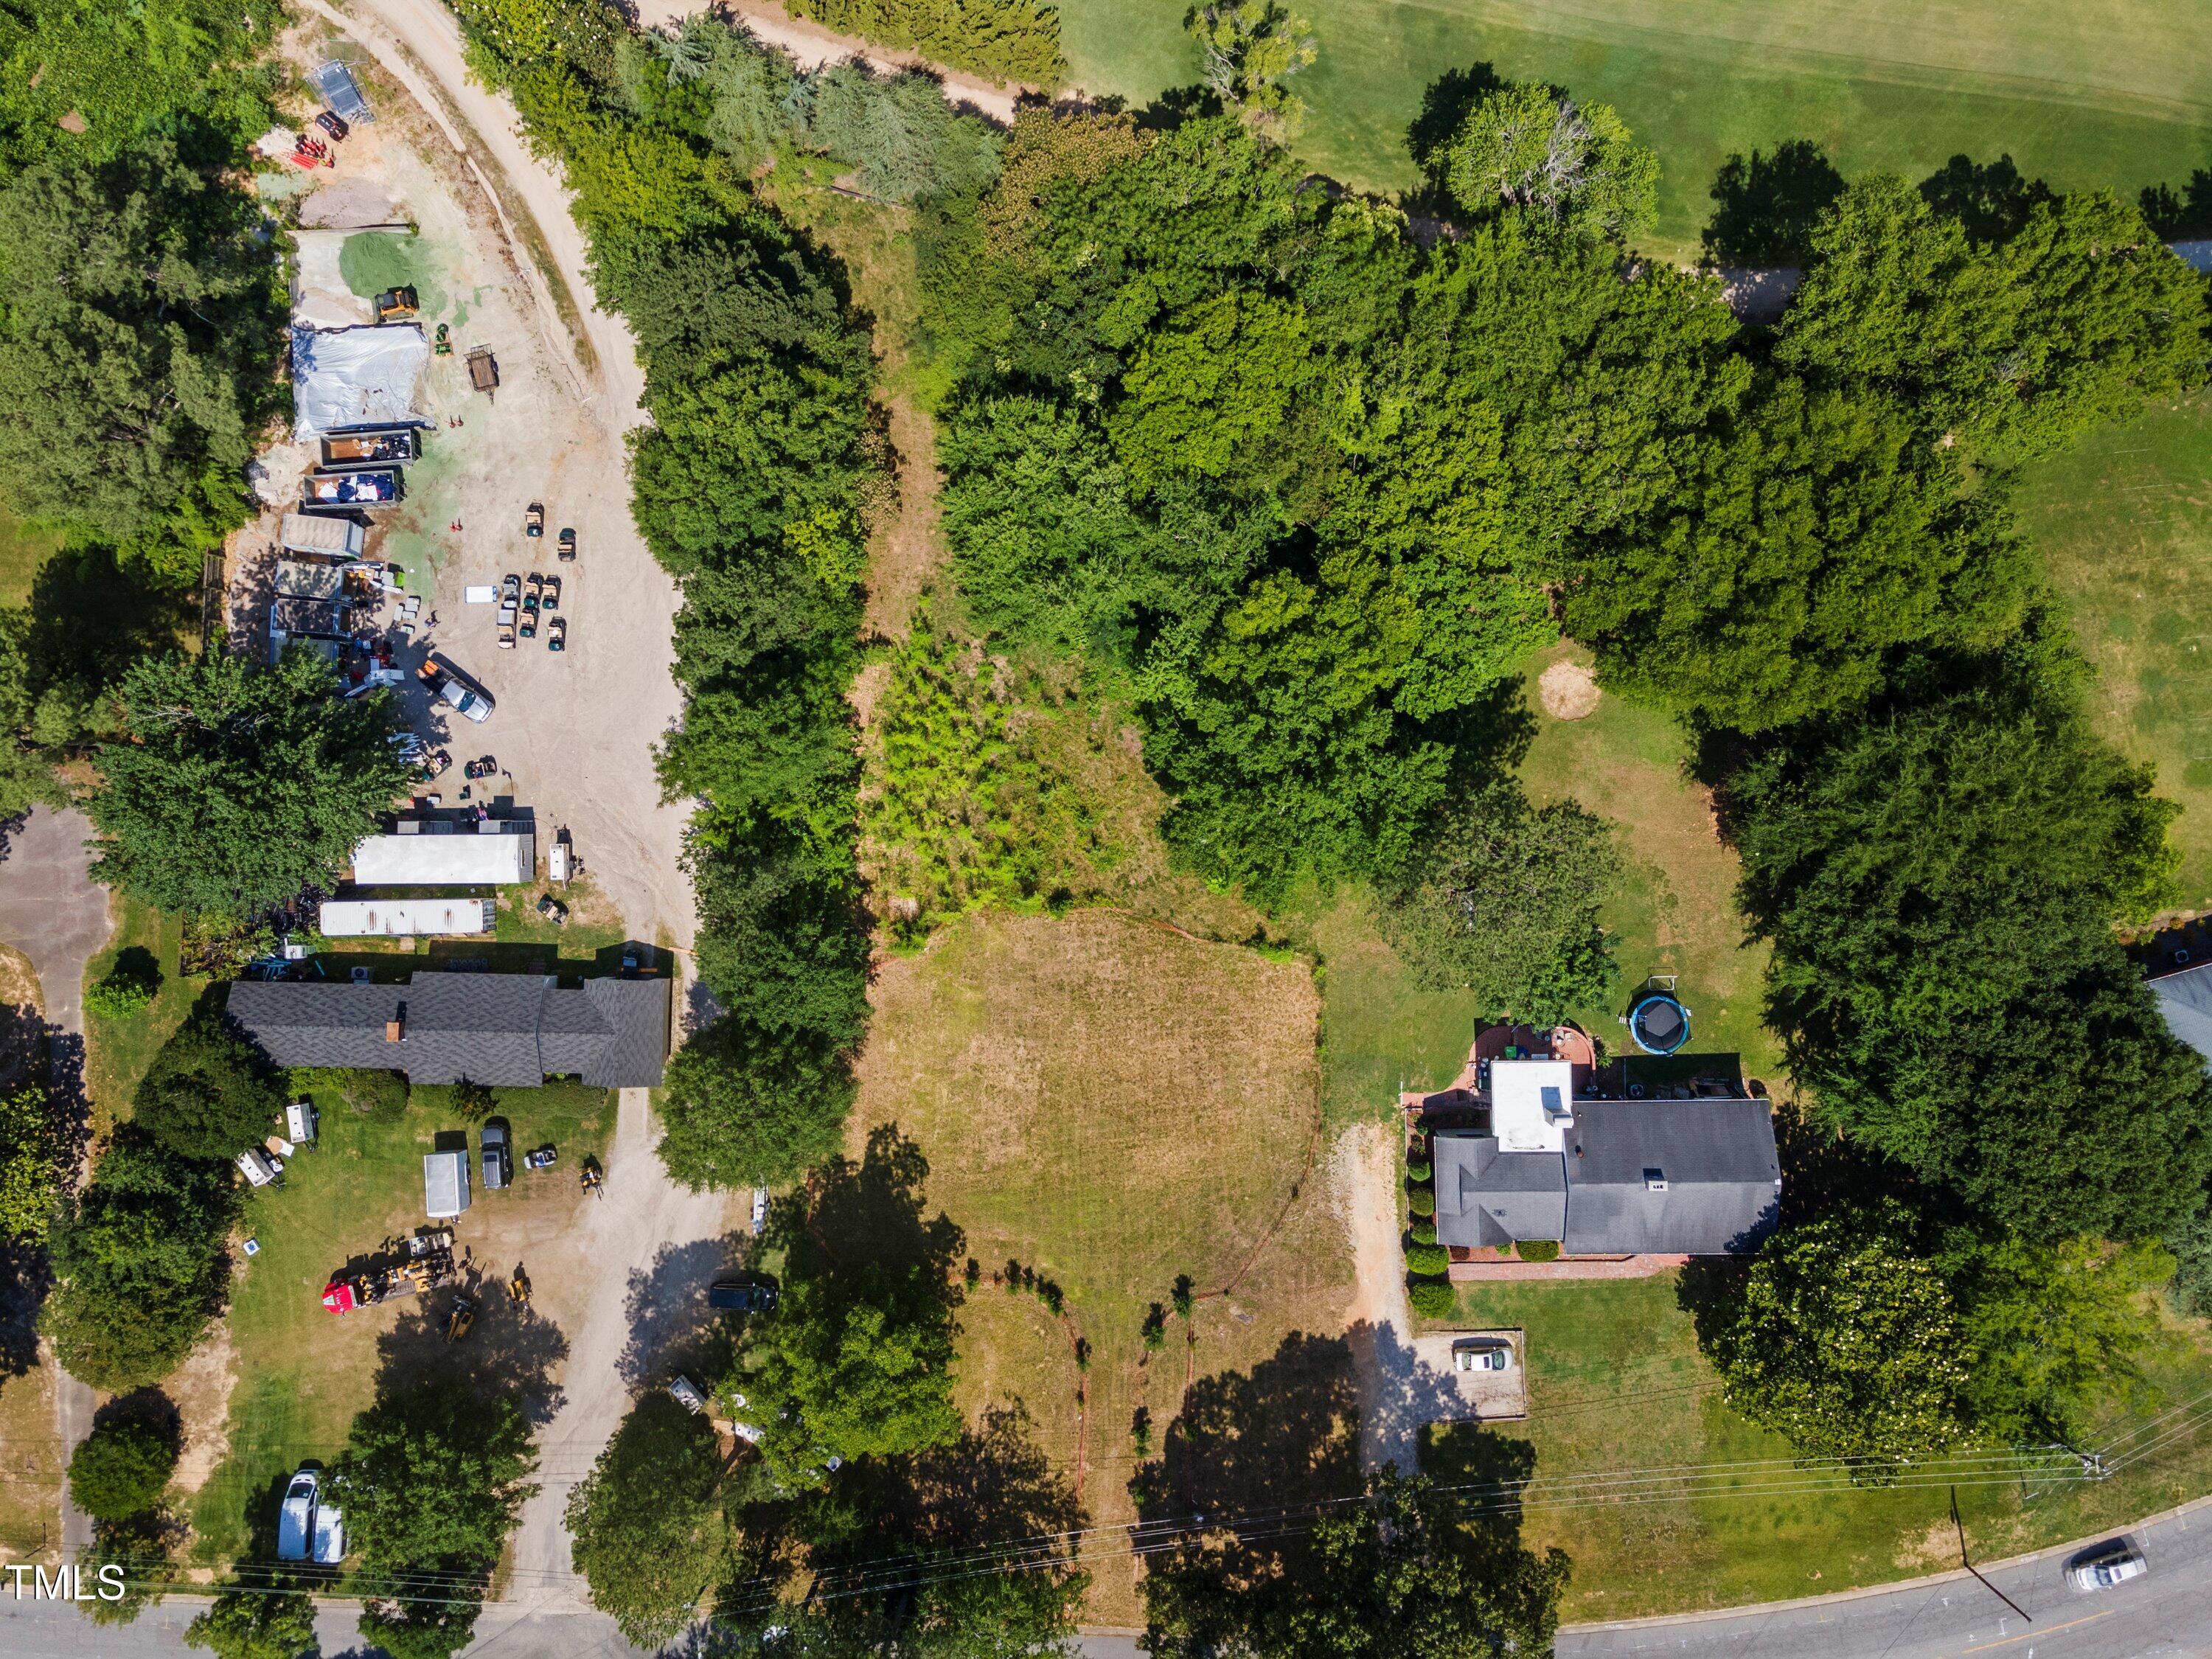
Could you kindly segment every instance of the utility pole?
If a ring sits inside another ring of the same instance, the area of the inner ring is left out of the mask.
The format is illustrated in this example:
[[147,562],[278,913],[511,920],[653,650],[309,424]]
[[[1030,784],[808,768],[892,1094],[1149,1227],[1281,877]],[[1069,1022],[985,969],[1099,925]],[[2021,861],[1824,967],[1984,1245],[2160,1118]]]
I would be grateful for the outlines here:
[[1956,1499],[1956,1489],[1954,1484],[1950,1486],[1950,1505],[1959,1540],[1962,1566],[2001,1600],[2027,1623],[2033,1624],[2033,1619],[1973,1565],[1968,1557],[1962,1522]]

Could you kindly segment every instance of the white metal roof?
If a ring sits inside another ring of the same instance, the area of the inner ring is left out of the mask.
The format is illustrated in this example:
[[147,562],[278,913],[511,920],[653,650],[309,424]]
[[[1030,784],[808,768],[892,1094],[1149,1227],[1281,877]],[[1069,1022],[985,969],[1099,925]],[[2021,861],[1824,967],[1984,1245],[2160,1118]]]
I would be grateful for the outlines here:
[[410,937],[420,935],[477,935],[491,931],[490,905],[484,900],[461,898],[434,898],[428,899],[328,901],[320,905],[318,929],[326,937]]
[[1492,1128],[1502,1152],[1563,1152],[1565,1129],[1572,1123],[1572,1066],[1565,1060],[1498,1060],[1491,1061]]
[[453,825],[452,833],[381,835],[367,838],[356,848],[353,880],[359,885],[478,885],[527,883],[535,878],[534,835],[480,832],[507,828],[498,820],[488,820],[479,825]]
[[424,1155],[423,1163],[427,1215],[433,1219],[458,1218],[471,1204],[467,1152],[454,1151]]

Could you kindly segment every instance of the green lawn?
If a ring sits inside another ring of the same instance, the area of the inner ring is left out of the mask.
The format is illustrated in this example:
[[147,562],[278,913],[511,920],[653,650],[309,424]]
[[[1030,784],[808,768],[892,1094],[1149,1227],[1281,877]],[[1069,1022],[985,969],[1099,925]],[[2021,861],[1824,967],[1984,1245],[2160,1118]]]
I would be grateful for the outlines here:
[[58,532],[32,527],[0,503],[0,606],[21,605],[27,600],[38,569],[59,546],[62,539]]
[[87,1084],[98,1127],[129,1116],[132,1095],[156,1054],[188,1015],[210,981],[180,977],[178,971],[183,928],[180,919],[158,911],[118,891],[109,900],[114,924],[107,945],[87,963],[86,989],[100,983],[125,950],[150,951],[163,975],[154,1002],[145,1014],[113,1020],[88,1012]]
[[[342,1449],[354,1415],[371,1400],[380,1363],[378,1339],[415,1307],[412,1300],[337,1317],[320,1307],[320,1291],[336,1269],[423,1224],[422,1158],[440,1134],[460,1129],[442,1088],[416,1090],[398,1123],[372,1122],[330,1090],[313,1091],[321,1112],[319,1146],[293,1158],[282,1187],[250,1193],[239,1232],[260,1246],[234,1282],[227,1330],[238,1382],[229,1401],[227,1454],[189,1505],[195,1559],[210,1565],[234,1558],[271,1514],[280,1483],[305,1459],[329,1460]],[[563,1161],[551,1176],[524,1177],[506,1194],[476,1190],[474,1204],[455,1225],[459,1244],[471,1246],[491,1273],[505,1273],[513,1235],[545,1212],[568,1215],[583,1200],[572,1174],[580,1157],[603,1150],[614,1122],[609,1091],[558,1083],[538,1088],[495,1091],[498,1113],[509,1120],[519,1148],[555,1141]]]
[[[1695,1499],[1531,1510],[1524,1534],[1534,1546],[1561,1545],[1575,1562],[1562,1612],[1569,1621],[1621,1618],[1830,1592],[1955,1565],[1945,1490],[1756,1492],[1744,1487]],[[1538,1480],[1585,1472],[1790,1458],[1788,1443],[1754,1428],[1723,1405],[1670,1275],[1648,1280],[1463,1287],[1460,1323],[1525,1329],[1531,1417],[1492,1431],[1532,1445]],[[2200,1492],[2212,1476],[2212,1436],[2203,1433],[2100,1486],[2059,1486],[2029,1499],[2016,1485],[1960,1487],[1959,1496],[1970,1540],[1982,1559],[2021,1552],[2139,1517]],[[2170,1329],[2164,1349],[2146,1369],[2164,1402],[2199,1395],[2212,1377],[2203,1324]],[[2091,1437],[2102,1445],[2124,1419],[2116,1418]]]
[[1764,945],[1747,946],[1734,898],[1739,861],[1717,833],[1708,795],[1681,774],[1686,750],[1680,729],[1669,717],[1607,694],[1586,719],[1563,721],[1540,712],[1534,685],[1544,665],[1565,655],[1589,662],[1589,653],[1569,644],[1538,656],[1526,671],[1530,707],[1537,709],[1537,734],[1522,770],[1524,785],[1538,800],[1571,797],[1619,825],[1630,872],[1622,890],[1601,914],[1618,940],[1616,957],[1621,974],[1615,999],[1575,1010],[1577,1021],[1615,1049],[1626,1047],[1626,998],[1650,974],[1673,975],[1692,1018],[1692,1049],[1741,1053],[1749,1076],[1772,1080],[1781,1067],[1778,1048],[1761,1022],[1761,984],[1767,953]]
[[2194,908],[2212,908],[2212,395],[2203,394],[2154,410],[2129,427],[2100,432],[2068,453],[2030,471],[2021,494],[2022,525],[2044,555],[2052,582],[2069,604],[2080,641],[2099,672],[2092,699],[2106,734],[2136,759],[2157,766],[2160,792],[2184,805],[2172,836],[2183,857],[2181,902]]
[[[1413,181],[1403,136],[1427,86],[1446,70],[1487,61],[1504,77],[1548,80],[1614,106],[1661,157],[1664,171],[1656,246],[1678,253],[1693,247],[1710,210],[1706,191],[1726,155],[1801,137],[1820,141],[1845,173],[1881,166],[1923,178],[1959,152],[1985,161],[2008,151],[2024,171],[2064,188],[2104,185],[2129,192],[2212,162],[2212,9],[2165,0],[2113,0],[2094,6],[2059,0],[1971,0],[1936,9],[1900,0],[1762,4],[1757,0],[1625,0],[1600,8],[1564,0],[1336,0],[1298,9],[1313,20],[1321,58],[1298,84],[1313,112],[1297,149],[1316,167],[1356,185],[1398,188]],[[1179,28],[1185,7],[1167,0],[1060,0],[1066,49],[1078,84],[1139,102],[1197,79],[1197,58]]]

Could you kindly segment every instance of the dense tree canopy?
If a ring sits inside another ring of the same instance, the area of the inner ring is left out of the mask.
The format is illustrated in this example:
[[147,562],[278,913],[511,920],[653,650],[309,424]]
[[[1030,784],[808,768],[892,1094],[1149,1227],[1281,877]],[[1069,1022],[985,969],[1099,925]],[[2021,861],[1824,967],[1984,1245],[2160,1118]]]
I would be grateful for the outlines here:
[[1386,1471],[1370,1482],[1365,1503],[1330,1506],[1312,1528],[1310,1544],[1256,1582],[1224,1577],[1205,1570],[1206,1545],[1182,1556],[1156,1556],[1140,1586],[1146,1610],[1145,1647],[1161,1659],[1302,1659],[1319,1654],[1353,1656],[1355,1659],[1449,1659],[1469,1653],[1547,1653],[1552,1647],[1568,1564],[1556,1549],[1545,1557],[1485,1547],[1457,1504],[1425,1482]]
[[1962,481],[1951,453],[1916,441],[1910,412],[1877,394],[1824,392],[1789,379],[1768,381],[1729,419],[1670,501],[1631,533],[1595,548],[1577,563],[1565,611],[1567,630],[1599,651],[1608,687],[1744,732],[1759,732],[1866,702],[1883,686],[1889,654],[1903,644],[1990,646],[2020,626],[2031,580],[2027,550],[1986,502],[1961,497]]
[[179,1453],[174,1437],[144,1421],[125,1419],[96,1425],[70,1457],[68,1477],[71,1497],[79,1507],[97,1520],[118,1522],[156,1508],[173,1473]]
[[1813,263],[1777,331],[1776,362],[1820,385],[1846,390],[1872,387],[1903,400],[1924,430],[2008,459],[2047,453],[2088,429],[2203,379],[2206,285],[2158,242],[2136,208],[2094,191],[2036,202],[2008,240],[1978,246],[1961,218],[1937,212],[1923,194],[1895,177],[1875,175],[1846,189],[1813,234]]
[[2016,658],[1923,672],[1921,694],[1866,718],[1806,730],[1749,763],[1730,780],[1731,825],[1744,860],[1743,905],[1754,927],[1774,941],[1769,1017],[1787,1043],[1792,1070],[1832,1124],[1930,1179],[1946,1181],[2012,1223],[2049,1230],[2154,1234],[2197,1203],[2212,1158],[2212,1090],[2195,1054],[2172,1039],[2108,927],[2156,908],[2172,866],[2163,834],[2173,808],[2149,795],[2151,778],[2091,734],[2063,657],[2040,664]]
[[1458,130],[1435,158],[1458,205],[1477,216],[1509,206],[1530,208],[1553,224],[1585,235],[1620,240],[1648,228],[1656,217],[1659,167],[1656,154],[1634,143],[1616,112],[1604,104],[1579,105],[1560,88],[1528,82],[1504,83],[1474,99]]
[[334,675],[319,657],[295,648],[268,670],[228,653],[158,658],[142,662],[124,678],[127,736],[100,750],[100,781],[86,805],[102,837],[94,876],[161,908],[248,917],[313,889],[332,890],[359,843],[404,788],[408,769],[392,742],[398,708],[386,690],[343,699]]
[[836,1152],[856,1086],[848,1057],[814,1031],[763,1026],[746,1014],[726,1014],[693,1036],[669,1063],[660,1109],[666,1131],[659,1152],[672,1176],[694,1188],[781,1184]]
[[182,1158],[227,1162],[250,1146],[258,1146],[278,1124],[286,1097],[281,1077],[252,1044],[225,1026],[211,1008],[191,1018],[157,1053],[134,1095],[134,1121]]
[[693,1622],[700,1600],[717,1577],[726,1542],[719,1498],[722,1457],[711,1425],[665,1392],[657,1389],[645,1395],[627,1416],[587,1476],[572,1490],[565,1516],[576,1569],[587,1581],[593,1606],[611,1615],[630,1642],[649,1648],[672,1640]]
[[450,1375],[387,1376],[374,1404],[355,1419],[346,1450],[328,1472],[330,1500],[343,1510],[365,1601],[362,1634],[398,1659],[447,1659],[467,1645],[508,1528],[531,1487],[526,1480],[534,1466],[527,1424],[516,1403],[505,1394],[477,1389]]
[[234,1208],[234,1171],[227,1164],[181,1158],[135,1124],[118,1126],[96,1162],[91,1182],[61,1206],[50,1243],[57,1285],[41,1321],[64,1368],[94,1386],[122,1392],[160,1379],[181,1362],[221,1306],[229,1280],[225,1249]]
[[194,1618],[184,1636],[187,1645],[210,1650],[218,1659],[312,1659],[320,1652],[314,1626],[315,1602],[303,1591],[278,1591],[259,1583],[246,1582],[218,1587],[211,1604]]
[[278,405],[274,372],[283,341],[283,270],[252,199],[179,158],[173,143],[157,139],[100,162],[66,151],[35,166],[0,192],[0,274],[11,299],[0,326],[0,392],[17,413],[0,428],[0,489],[19,512],[70,523],[100,538],[139,546],[155,568],[171,578],[197,574],[199,551],[242,520],[239,481],[262,428]]
[[1840,1209],[1777,1233],[1761,1249],[1743,1289],[1710,1346],[1732,1405],[1755,1422],[1785,1435],[1806,1455],[1896,1462],[1965,1444],[2046,1444],[2077,1437],[2094,1412],[2141,1393],[2135,1358],[2154,1336],[2157,1322],[2139,1296],[2172,1266],[2154,1245],[2111,1252],[2091,1239],[2040,1242],[1984,1226],[1940,1223],[1890,1200]]
[[[1089,1576],[1077,1566],[1085,1516],[1066,1476],[1039,1446],[1026,1413],[1018,1407],[991,1409],[950,1443],[917,1453],[866,1460],[840,1471],[836,1481],[787,1508],[752,1504],[739,1517],[749,1547],[763,1553],[772,1546],[803,1566],[821,1593],[797,1604],[741,1584],[724,1596],[717,1621],[760,1637],[775,1629],[776,1647],[799,1659],[1070,1659]],[[933,1565],[988,1552],[1019,1563],[1019,1571],[963,1574],[931,1571]]]
[[928,1164],[918,1148],[888,1127],[873,1132],[861,1164],[841,1160],[817,1172],[809,1188],[782,1201],[770,1217],[769,1244],[786,1252],[780,1304],[774,1316],[749,1328],[744,1360],[726,1387],[746,1396],[745,1417],[765,1431],[758,1449],[776,1478],[793,1488],[813,1486],[823,1479],[829,1458],[892,1457],[950,1443],[960,1431],[960,1415],[951,1399],[955,1312],[962,1296],[953,1271],[963,1243],[961,1231],[942,1214],[927,1219],[922,1194]]
[[1454,804],[1432,827],[1420,853],[1382,889],[1384,930],[1421,981],[1432,988],[1472,991],[1486,1012],[1546,1027],[1558,1023],[1575,1008],[1602,999],[1613,978],[1612,941],[1599,921],[1599,909],[1620,878],[1622,866],[1607,824],[1570,800],[1535,806],[1511,783],[1494,783]]
[[278,77],[272,66],[252,60],[270,46],[284,15],[277,0],[147,0],[121,7],[81,5],[74,0],[14,0],[0,15],[0,176],[61,150],[102,161],[157,133],[183,128],[195,148],[225,155],[240,152],[274,119]]

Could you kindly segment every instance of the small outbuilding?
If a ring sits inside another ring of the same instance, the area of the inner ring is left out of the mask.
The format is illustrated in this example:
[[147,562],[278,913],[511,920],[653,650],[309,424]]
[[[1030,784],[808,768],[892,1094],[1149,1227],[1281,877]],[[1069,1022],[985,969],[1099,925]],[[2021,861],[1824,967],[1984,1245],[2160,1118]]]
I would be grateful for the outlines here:
[[464,1150],[425,1154],[423,1161],[427,1215],[434,1220],[456,1218],[470,1207],[471,1198],[467,1153]]

